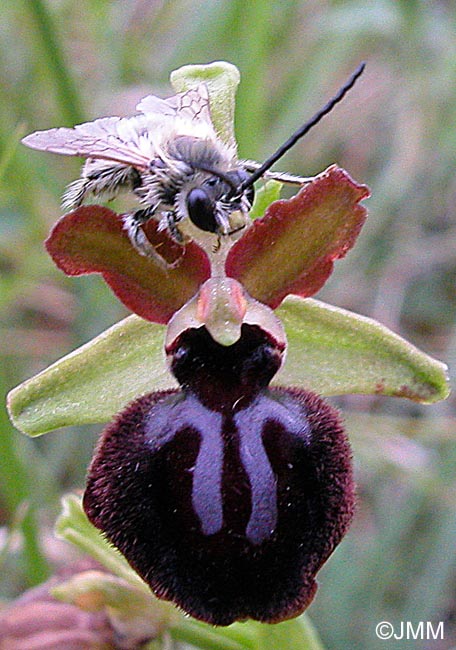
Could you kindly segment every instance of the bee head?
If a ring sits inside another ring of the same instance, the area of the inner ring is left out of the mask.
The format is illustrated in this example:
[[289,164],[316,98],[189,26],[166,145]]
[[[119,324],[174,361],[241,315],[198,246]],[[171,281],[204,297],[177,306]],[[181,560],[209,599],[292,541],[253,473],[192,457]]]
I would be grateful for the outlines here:
[[203,164],[196,167],[203,171],[207,171],[213,175],[202,183],[200,187],[193,188],[187,195],[187,209],[191,221],[202,230],[216,233],[220,232],[220,225],[217,219],[217,203],[221,202],[223,206],[229,213],[242,209],[246,199],[251,206],[253,199],[253,183],[260,178],[315,125],[338,104],[353,86],[364,70],[365,64],[361,63],[349,79],[332,99],[307,122],[302,126],[271,156],[252,174],[248,174],[245,170],[241,169],[223,173],[207,168]]
[[205,169],[201,171],[208,171],[212,174],[200,184],[189,191],[186,198],[186,205],[189,217],[193,224],[205,232],[220,233],[220,212],[225,210],[229,213],[245,208],[246,203],[251,206],[254,196],[254,190],[252,186],[248,187],[245,191],[240,190],[240,186],[249,176],[245,170],[241,169],[231,171],[224,173],[214,170]]

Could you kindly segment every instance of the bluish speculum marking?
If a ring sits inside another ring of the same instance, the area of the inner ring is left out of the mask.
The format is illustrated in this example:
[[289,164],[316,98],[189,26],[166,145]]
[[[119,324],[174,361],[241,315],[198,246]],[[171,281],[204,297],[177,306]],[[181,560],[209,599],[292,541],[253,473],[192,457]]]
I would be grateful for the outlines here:
[[[150,436],[150,445],[152,449],[156,449],[169,442],[181,431],[185,429],[197,430],[200,440],[200,444],[197,459],[193,470],[192,493],[191,498],[193,508],[200,521],[203,534],[211,535],[220,531],[223,525],[223,510],[221,493],[223,461],[223,443],[221,435],[222,423],[222,415],[205,407],[197,398],[190,394],[185,399],[181,398],[172,405],[169,412],[157,407],[153,409],[149,415],[145,430]],[[204,423],[204,426],[195,427],[195,423]]]
[[305,436],[308,431],[308,422],[301,416],[298,420],[292,411],[281,403],[261,394],[247,409],[242,410],[235,415],[234,420],[238,429],[240,445],[240,456],[250,482],[251,492],[251,514],[246,530],[246,536],[252,544],[258,545],[270,538],[276,528],[278,515],[277,496],[277,482],[264,446],[262,438],[266,422],[270,421],[283,426],[284,429],[295,435]]
[[199,440],[199,448],[195,465],[191,468],[192,476],[191,505],[200,523],[202,533],[208,536],[217,534],[227,525],[225,516],[232,503],[227,496],[228,491],[236,487],[229,484],[230,480],[229,464],[233,456],[238,457],[249,486],[250,517],[243,532],[250,544],[259,545],[270,539],[276,529],[278,520],[277,481],[263,442],[263,433],[268,422],[274,423],[301,439],[307,437],[308,425],[301,412],[298,418],[292,403],[284,403],[262,393],[250,404],[249,409],[242,409],[231,416],[207,408],[192,393],[178,399],[173,396],[166,418],[162,409],[154,408],[149,415],[146,431],[151,427],[150,447],[157,449],[172,440],[180,432],[190,429]]
[[208,535],[216,534],[223,528],[223,509],[221,489],[222,485],[223,455],[223,443],[221,435],[222,417],[219,413],[210,411],[198,403],[198,408],[205,412],[203,420],[208,427],[200,430],[200,446],[193,474],[192,495],[192,505],[200,521],[203,534]]

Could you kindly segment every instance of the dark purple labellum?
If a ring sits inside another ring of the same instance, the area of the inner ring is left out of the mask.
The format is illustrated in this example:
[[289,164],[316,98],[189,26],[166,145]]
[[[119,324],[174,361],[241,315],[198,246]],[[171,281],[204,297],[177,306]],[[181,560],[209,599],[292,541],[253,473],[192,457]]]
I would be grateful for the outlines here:
[[288,388],[267,388],[280,363],[280,353],[260,327],[244,325],[240,341],[228,348],[215,343],[204,328],[183,332],[172,352],[172,369],[183,390],[152,393],[136,400],[106,428],[90,468],[83,504],[89,518],[122,553],[158,596],[171,600],[194,617],[215,625],[227,625],[236,620],[248,618],[274,623],[297,615],[309,605],[316,591],[315,574],[342,538],[353,516],[354,490],[349,446],[336,411],[312,392]]

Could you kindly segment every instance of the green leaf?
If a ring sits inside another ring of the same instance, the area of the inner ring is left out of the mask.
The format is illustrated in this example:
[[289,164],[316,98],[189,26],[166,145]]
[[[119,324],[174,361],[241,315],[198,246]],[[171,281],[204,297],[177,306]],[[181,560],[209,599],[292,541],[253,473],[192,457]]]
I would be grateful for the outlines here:
[[77,424],[106,422],[132,399],[147,392],[175,387],[176,383],[166,367],[163,347],[165,330],[163,326],[148,322],[136,316],[130,316],[112,327],[88,343],[58,361],[42,372],[11,391],[8,397],[8,406],[11,418],[16,427],[31,436],[40,435],[56,428]]
[[236,146],[234,131],[234,121],[235,99],[236,90],[240,80],[240,73],[235,66],[226,62],[220,61],[205,65],[190,65],[184,66],[172,72],[170,76],[171,84],[176,92],[184,92],[197,86],[201,83],[205,83],[208,87],[212,122],[219,137],[228,145]]
[[296,296],[288,296],[276,312],[284,325],[288,339],[288,349],[286,363],[273,383],[307,387],[322,395],[337,395],[353,393],[370,394],[380,394],[407,398],[421,403],[432,403],[446,398],[449,393],[446,365],[427,355],[405,340],[374,320],[334,307],[313,299],[303,299]]

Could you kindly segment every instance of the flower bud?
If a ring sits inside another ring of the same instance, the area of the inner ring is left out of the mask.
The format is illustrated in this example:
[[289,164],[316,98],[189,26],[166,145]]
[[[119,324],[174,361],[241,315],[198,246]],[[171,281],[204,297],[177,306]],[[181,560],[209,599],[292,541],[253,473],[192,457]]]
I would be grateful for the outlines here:
[[[0,649],[8,650],[127,650],[127,645],[120,643],[107,615],[104,611],[84,611],[76,605],[56,600],[52,595],[52,591],[64,578],[60,576],[54,576],[44,584],[29,590],[2,610],[0,614]],[[78,572],[76,567],[65,571],[66,575]]]

